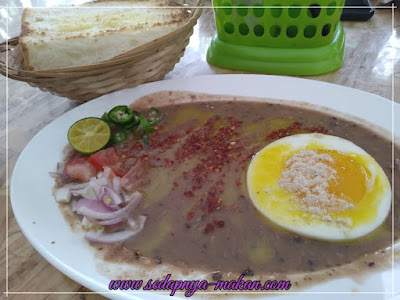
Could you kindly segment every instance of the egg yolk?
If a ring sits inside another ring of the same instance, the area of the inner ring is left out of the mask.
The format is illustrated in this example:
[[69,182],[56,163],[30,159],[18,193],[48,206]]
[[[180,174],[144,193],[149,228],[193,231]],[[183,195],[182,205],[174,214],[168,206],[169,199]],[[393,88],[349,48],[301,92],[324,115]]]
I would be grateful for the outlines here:
[[329,155],[333,160],[333,162],[324,162],[336,171],[335,179],[329,181],[328,192],[339,198],[341,198],[352,204],[356,204],[362,200],[366,192],[367,187],[366,184],[368,180],[368,174],[364,167],[357,161],[357,156],[345,154],[335,150],[324,150],[316,150],[317,153]]

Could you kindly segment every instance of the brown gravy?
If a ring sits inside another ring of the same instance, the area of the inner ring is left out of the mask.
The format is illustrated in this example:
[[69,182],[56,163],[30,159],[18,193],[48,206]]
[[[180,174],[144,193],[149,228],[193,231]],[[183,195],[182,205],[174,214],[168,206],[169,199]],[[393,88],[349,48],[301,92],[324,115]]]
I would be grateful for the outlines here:
[[[227,101],[205,101],[162,106],[165,118],[157,133],[152,135],[149,148],[144,150],[140,143],[128,142],[116,148],[118,153],[126,156],[126,163],[132,163],[132,159],[142,161],[146,169],[145,184],[139,188],[147,196],[136,213],[148,215],[145,228],[135,237],[121,246],[117,244],[108,256],[113,260],[135,261],[140,256],[154,259],[155,263],[167,263],[175,265],[183,265],[210,271],[235,272],[260,275],[274,272],[287,273],[308,272],[346,264],[351,262],[363,255],[391,245],[391,214],[381,227],[361,239],[349,242],[331,243],[304,238],[279,228],[260,215],[251,202],[246,191],[245,172],[252,155],[279,136],[279,129],[290,127],[294,122],[301,122],[300,132],[310,132],[325,129],[326,133],[348,139],[364,149],[377,160],[390,180],[393,167],[391,159],[391,142],[362,126],[350,121],[315,111],[273,103]],[[133,105],[133,107],[148,106],[157,106],[156,96]],[[399,237],[399,209],[395,213],[395,240]],[[399,207],[400,198],[397,192],[394,200]],[[400,158],[400,151],[396,147],[395,158]],[[400,185],[398,176],[395,187]]]

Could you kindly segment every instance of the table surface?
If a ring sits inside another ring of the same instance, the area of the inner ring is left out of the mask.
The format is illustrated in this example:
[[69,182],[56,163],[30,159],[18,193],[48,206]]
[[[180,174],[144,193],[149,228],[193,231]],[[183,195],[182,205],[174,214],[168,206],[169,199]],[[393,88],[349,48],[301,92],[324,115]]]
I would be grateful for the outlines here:
[[[325,75],[303,77],[342,85],[359,89],[392,99],[393,56],[395,61],[394,76],[394,100],[400,103],[400,44],[398,11],[394,12],[395,16],[394,29],[392,31],[392,9],[377,8],[373,18],[366,22],[343,22],[346,35],[346,54],[343,66],[339,70]],[[12,174],[13,168],[21,152],[34,135],[49,123],[64,113],[79,105],[79,103],[44,92],[25,83],[8,79],[8,86],[8,176]],[[39,255],[25,238],[15,220],[10,205],[8,205],[8,284],[10,292],[84,292],[89,290],[59,272]],[[171,72],[164,79],[169,79],[209,74],[240,73],[211,66],[206,62],[206,50],[215,31],[212,9],[206,7],[196,26],[184,56]],[[0,75],[0,218],[0,242],[1,246],[0,261],[1,265],[0,280],[0,291],[6,291],[5,263],[6,259],[6,213],[7,192],[6,169],[7,165],[6,148],[6,78]],[[0,9],[0,41],[19,34],[21,8]],[[95,294],[40,295],[28,295],[29,299],[98,299],[103,297]],[[21,6],[21,3],[52,4],[53,0],[40,0],[36,1],[10,0],[8,6]],[[27,298],[27,296],[10,294],[11,299]],[[5,31],[5,17],[9,19],[9,32]],[[29,117],[22,117],[25,113]]]

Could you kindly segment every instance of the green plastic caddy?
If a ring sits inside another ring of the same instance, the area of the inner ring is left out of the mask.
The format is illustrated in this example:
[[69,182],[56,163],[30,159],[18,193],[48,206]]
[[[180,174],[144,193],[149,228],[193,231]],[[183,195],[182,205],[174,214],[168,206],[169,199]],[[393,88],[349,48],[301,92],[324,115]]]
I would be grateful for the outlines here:
[[207,59],[210,64],[224,68],[260,73],[291,75],[312,75],[326,73],[337,69],[341,66],[344,56],[345,41],[343,29],[340,19],[345,0],[217,0],[213,0],[214,10],[217,32],[213,38],[207,53]]

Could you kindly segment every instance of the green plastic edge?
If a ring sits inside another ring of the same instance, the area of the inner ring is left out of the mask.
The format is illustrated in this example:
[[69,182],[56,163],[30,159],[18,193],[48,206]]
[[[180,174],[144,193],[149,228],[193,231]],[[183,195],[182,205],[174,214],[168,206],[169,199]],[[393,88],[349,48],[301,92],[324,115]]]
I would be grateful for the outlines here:
[[207,61],[211,64],[218,67],[257,73],[264,73],[284,75],[315,75],[327,73],[336,70],[342,65],[344,57],[345,39],[343,27],[340,23],[336,31],[335,36],[331,43],[325,46],[310,48],[272,48],[237,45],[224,42],[218,39],[217,34],[212,38],[210,46],[207,52]]

